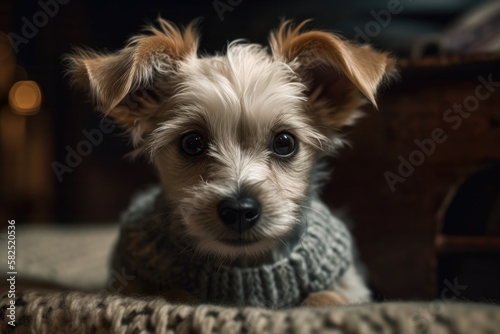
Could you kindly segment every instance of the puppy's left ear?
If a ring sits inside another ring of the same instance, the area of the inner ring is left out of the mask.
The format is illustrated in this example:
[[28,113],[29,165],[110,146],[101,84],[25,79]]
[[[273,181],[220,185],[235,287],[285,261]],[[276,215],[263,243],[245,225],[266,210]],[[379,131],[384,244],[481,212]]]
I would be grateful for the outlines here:
[[376,97],[377,89],[384,80],[396,74],[395,67],[395,60],[386,53],[374,51],[369,45],[356,45],[344,40],[333,34],[321,31],[302,31],[306,20],[295,28],[290,21],[286,21],[274,32],[270,36],[270,43],[273,56],[276,60],[288,63],[307,86],[312,115],[320,125],[337,129],[343,126],[350,125],[362,114],[356,110],[364,103],[363,96],[367,99],[377,108]]

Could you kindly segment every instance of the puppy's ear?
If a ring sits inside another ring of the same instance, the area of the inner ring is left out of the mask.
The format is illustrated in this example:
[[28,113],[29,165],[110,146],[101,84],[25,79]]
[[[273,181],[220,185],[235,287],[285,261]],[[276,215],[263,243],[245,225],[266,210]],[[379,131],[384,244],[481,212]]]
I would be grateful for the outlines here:
[[351,124],[361,115],[356,109],[364,103],[362,95],[376,107],[376,95],[377,89],[384,79],[395,74],[395,61],[386,53],[377,52],[367,45],[362,46],[353,44],[340,38],[333,34],[321,31],[302,31],[306,21],[295,27],[290,21],[285,21],[275,32],[271,33],[270,42],[273,57],[277,60],[286,62],[297,72],[309,90],[309,99],[314,113],[313,117],[321,124],[336,128]]
[[69,65],[68,73],[73,83],[84,88],[90,92],[94,99],[97,109],[107,115],[111,116],[120,125],[131,131],[135,145],[140,142],[144,133],[152,130],[154,121],[159,108],[171,87],[171,80],[180,62],[190,57],[196,57],[198,42],[198,36],[195,28],[196,22],[192,23],[182,30],[159,17],[159,29],[152,27],[148,28],[149,34],[133,37],[125,48],[115,53],[109,54],[101,54],[86,50],[77,50],[74,54],[67,57]]

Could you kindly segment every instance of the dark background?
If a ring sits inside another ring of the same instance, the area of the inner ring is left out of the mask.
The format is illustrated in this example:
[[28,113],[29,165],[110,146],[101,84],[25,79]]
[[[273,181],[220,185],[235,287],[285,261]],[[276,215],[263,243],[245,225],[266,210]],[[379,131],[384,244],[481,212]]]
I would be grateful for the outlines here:
[[[47,128],[51,133],[46,150],[53,161],[64,162],[67,154],[67,145],[73,148],[83,139],[82,130],[90,130],[98,127],[99,115],[92,112],[92,107],[81,92],[69,89],[68,80],[64,78],[63,55],[70,52],[74,46],[86,46],[100,50],[116,50],[124,46],[125,41],[135,34],[148,22],[153,22],[158,15],[179,24],[186,24],[196,18],[202,18],[200,53],[222,51],[229,41],[241,38],[254,42],[265,43],[270,30],[278,26],[281,18],[292,18],[299,22],[313,17],[312,26],[339,32],[348,38],[355,38],[357,28],[364,30],[367,23],[375,19],[371,13],[386,9],[388,1],[351,1],[345,2],[323,1],[233,1],[234,6],[225,1],[97,1],[65,0],[66,4],[59,4],[57,11],[28,43],[19,44],[19,51],[16,55],[18,65],[24,69],[24,78],[36,81],[43,91],[43,115],[34,116],[48,123]],[[121,158],[130,149],[127,139],[117,129],[105,137],[102,144],[98,146],[70,173],[64,173],[63,182],[58,181],[54,173],[47,175],[51,180],[47,194],[37,194],[38,201],[6,192],[2,191],[2,198],[8,205],[7,213],[13,214],[21,221],[55,221],[63,223],[82,221],[112,221],[117,219],[118,213],[126,204],[127,196],[141,185],[154,180],[153,172],[144,167],[144,163],[129,163]],[[389,26],[382,28],[380,34],[370,39],[371,43],[380,48],[393,51],[400,56],[407,56],[413,43],[426,34],[440,32],[455,19],[480,1],[419,1],[401,0],[402,12],[392,16]],[[42,9],[39,1],[4,0],[0,5],[0,32],[22,34],[25,18],[32,22],[34,15]],[[232,8],[219,15],[214,6],[224,3]],[[132,178],[135,182],[123,182]],[[44,208],[38,208],[41,200]],[[42,0],[43,4],[54,2]]]
[[[477,217],[490,216],[488,207],[477,205],[477,211],[463,212],[475,197],[477,203],[493,202],[499,192],[497,183],[486,199],[476,196],[487,185],[498,181],[498,168],[452,206],[461,209],[444,217],[442,205],[454,190],[453,186],[480,168],[498,163],[498,125],[500,121],[498,92],[482,104],[479,112],[456,133],[449,133],[450,139],[394,192],[390,191],[383,177],[385,170],[397,170],[398,155],[411,153],[414,138],[428,138],[433,128],[440,125],[442,112],[473,92],[477,84],[476,76],[492,74],[500,81],[498,57],[488,62],[482,60],[463,61],[431,44],[419,53],[430,56],[429,67],[426,58],[415,58],[415,48],[425,40],[441,35],[460,17],[484,1],[468,0],[446,1],[424,0],[401,0],[402,12],[391,16],[389,23],[368,40],[379,49],[388,50],[401,59],[402,73],[400,80],[382,93],[379,112],[367,107],[368,116],[348,135],[354,146],[344,148],[332,163],[335,167],[331,183],[325,188],[324,196],[328,203],[353,223],[362,258],[367,264],[374,287],[384,295],[393,298],[435,298],[444,289],[443,284],[457,277],[468,277],[469,292],[480,290],[469,298],[500,296],[499,281],[499,241],[472,240],[472,244],[489,246],[478,252],[459,245],[460,254],[444,247],[441,254],[434,237],[441,234],[479,235],[485,231],[478,227]],[[144,160],[129,161],[123,156],[132,149],[123,131],[117,128],[103,138],[81,162],[58,180],[52,166],[54,162],[65,163],[69,149],[75,149],[85,138],[82,132],[99,128],[101,118],[83,93],[70,88],[64,75],[63,56],[79,45],[103,51],[118,50],[148,22],[154,22],[158,15],[183,26],[196,18],[202,18],[200,54],[224,50],[229,41],[242,38],[259,43],[266,43],[269,31],[277,27],[281,18],[292,18],[297,21],[314,18],[309,26],[337,32],[350,39],[356,39],[375,19],[374,14],[387,9],[388,0],[364,1],[208,1],[96,1],[70,0],[58,5],[57,12],[25,43],[19,44],[15,59],[18,65],[11,83],[20,80],[34,80],[41,89],[43,98],[40,111],[32,116],[16,116],[9,108],[6,91],[0,91],[0,227],[4,228],[8,219],[15,219],[18,225],[29,223],[68,225],[87,222],[102,223],[116,222],[134,192],[157,181],[155,170]],[[42,10],[42,4],[52,3],[56,0],[35,1],[3,0],[0,4],[0,33],[22,35],[26,20],[33,23],[33,16]],[[8,138],[20,138],[18,128],[24,130],[23,145]],[[214,6],[231,6],[220,16]],[[456,222],[471,216],[462,226]],[[489,29],[484,36],[497,31]],[[0,66],[0,76],[6,70]]]

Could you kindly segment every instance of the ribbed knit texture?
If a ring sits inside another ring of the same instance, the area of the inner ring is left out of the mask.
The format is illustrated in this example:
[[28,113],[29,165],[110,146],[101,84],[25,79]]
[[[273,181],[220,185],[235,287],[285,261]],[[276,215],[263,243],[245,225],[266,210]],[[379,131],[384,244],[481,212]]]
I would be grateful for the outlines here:
[[169,223],[162,220],[162,194],[160,188],[155,188],[138,196],[124,215],[120,237],[115,253],[115,267],[122,268],[159,289],[187,291],[202,301],[230,305],[259,306],[277,308],[293,307],[299,304],[312,292],[332,289],[336,281],[352,263],[351,237],[345,225],[334,217],[323,203],[316,197],[308,203],[309,210],[302,212],[307,228],[301,239],[288,256],[274,263],[253,267],[226,266],[179,246],[175,240],[176,236],[169,233],[168,228],[164,228],[165,233],[159,233],[157,227],[160,222],[164,226]]
[[118,295],[84,293],[80,292],[29,292],[16,294],[16,327],[8,326],[10,300],[6,294],[0,297],[0,333],[94,334],[98,333],[183,334],[189,333],[218,334],[232,334],[236,333],[259,334],[293,333],[308,334],[320,333],[337,334],[356,333],[361,334],[388,333],[421,334],[425,333],[450,334],[491,334],[500,333],[500,306],[475,303],[447,303],[439,301],[420,303],[400,302],[353,305],[342,307],[310,308],[297,308],[284,311],[258,308],[234,308],[205,305],[192,306],[171,304],[161,298],[135,298]]
[[218,334],[232,334],[236,333],[259,334],[293,333],[308,334],[320,333],[337,334],[356,333],[361,334],[388,333],[421,334],[425,333],[448,334],[491,334],[500,333],[500,306],[475,303],[447,303],[439,301],[424,303],[371,303],[341,307],[311,308],[297,308],[284,311],[255,308],[234,308],[205,305],[192,306],[171,304],[161,298],[135,298],[118,295],[84,293],[80,292],[29,292],[16,294],[16,327],[8,326],[10,300],[6,294],[0,297],[0,333],[94,334],[98,333],[183,334],[189,333]]

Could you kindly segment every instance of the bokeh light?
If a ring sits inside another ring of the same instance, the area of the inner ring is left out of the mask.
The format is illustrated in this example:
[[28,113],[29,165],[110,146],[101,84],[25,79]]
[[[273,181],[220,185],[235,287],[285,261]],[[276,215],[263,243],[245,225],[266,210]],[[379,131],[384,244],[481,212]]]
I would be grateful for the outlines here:
[[22,115],[29,115],[36,114],[40,110],[42,99],[41,91],[37,83],[33,81],[19,81],[14,84],[10,90],[9,95],[9,104],[12,110],[16,113]]

